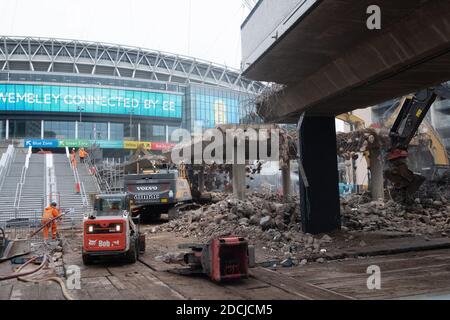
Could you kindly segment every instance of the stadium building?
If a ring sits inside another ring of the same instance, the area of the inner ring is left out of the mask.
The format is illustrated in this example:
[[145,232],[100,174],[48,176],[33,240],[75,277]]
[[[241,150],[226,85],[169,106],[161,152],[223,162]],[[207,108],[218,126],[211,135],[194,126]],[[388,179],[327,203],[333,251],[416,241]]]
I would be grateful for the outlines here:
[[58,39],[0,37],[0,140],[14,140],[26,147],[31,146],[38,148],[87,147],[95,144],[102,150],[105,157],[127,154],[143,142],[151,150],[161,150],[171,144],[171,132],[180,127],[192,131],[198,128],[211,128],[219,124],[236,124],[257,121],[254,112],[254,98],[265,86],[261,83],[242,78],[240,71],[197,59],[158,51],[110,44]]

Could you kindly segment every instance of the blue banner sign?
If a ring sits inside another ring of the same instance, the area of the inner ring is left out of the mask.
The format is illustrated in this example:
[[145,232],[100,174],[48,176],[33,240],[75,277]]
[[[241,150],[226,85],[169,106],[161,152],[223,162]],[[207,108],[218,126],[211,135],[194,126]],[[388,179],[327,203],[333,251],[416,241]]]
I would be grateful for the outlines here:
[[0,111],[25,111],[48,112],[76,112],[104,114],[116,114],[123,115],[144,116],[160,118],[182,118],[183,95],[179,94],[116,89],[108,88],[95,88],[91,87],[21,84],[0,84]]
[[24,147],[30,147],[30,146],[34,148],[57,148],[59,145],[59,141],[57,140],[47,140],[29,139],[25,139],[24,142]]
[[66,147],[73,148],[79,148],[83,147],[88,148],[95,144],[101,148],[110,149],[120,149],[124,148],[124,142],[119,140],[114,141],[102,140],[86,140],[68,139],[60,140],[52,139],[48,140],[32,139],[24,139],[24,147],[43,148],[62,148]]

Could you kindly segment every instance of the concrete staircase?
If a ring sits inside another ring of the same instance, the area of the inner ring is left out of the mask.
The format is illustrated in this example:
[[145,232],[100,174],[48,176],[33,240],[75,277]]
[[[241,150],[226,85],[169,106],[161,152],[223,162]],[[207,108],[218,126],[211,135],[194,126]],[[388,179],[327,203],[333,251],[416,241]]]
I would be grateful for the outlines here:
[[26,151],[22,149],[18,149],[15,153],[13,160],[10,166],[3,184],[0,188],[0,222],[4,222],[9,220],[15,217],[14,203],[15,199],[17,185],[19,182],[21,177],[22,169],[25,163]]
[[25,182],[22,188],[22,193],[19,202],[19,209],[20,217],[31,218],[33,217],[39,220],[42,214],[44,208],[45,188],[45,155],[37,154],[32,154],[30,158],[29,166],[26,172]]
[[[15,205],[17,186],[21,179],[22,171],[26,161],[27,149],[16,149],[14,157],[6,174],[4,182],[0,187],[0,223],[4,223],[12,219],[27,219],[39,221],[46,203],[46,155],[34,154],[31,155],[22,190],[21,197],[17,199],[16,204],[18,205],[16,210]],[[92,204],[88,201],[87,206],[83,204],[83,199],[81,193],[76,193],[75,186],[75,178],[69,160],[65,154],[53,154],[54,173],[56,182],[56,191],[59,196],[59,206],[63,209],[69,209],[73,213],[67,216],[75,220],[81,219],[84,212],[92,210]],[[86,165],[80,163],[78,167],[79,173],[79,178],[84,187],[85,194],[98,193],[98,189],[96,180],[89,172]]]
[[79,164],[78,169],[80,180],[84,185],[86,193],[89,194],[97,194],[100,192],[100,188],[94,176],[89,172],[88,167],[86,164]]
[[[69,160],[65,154],[54,154],[53,158],[56,180],[56,189],[60,196],[60,207],[64,209],[73,209],[73,218],[81,218],[84,212],[92,210],[92,205],[89,203],[86,209],[84,206],[81,194],[76,193],[75,186],[75,179],[70,164]],[[84,184],[86,190],[95,188],[95,185],[92,186],[92,182],[88,179],[82,180],[81,175],[80,178]],[[83,165],[79,165],[79,169],[83,167]]]

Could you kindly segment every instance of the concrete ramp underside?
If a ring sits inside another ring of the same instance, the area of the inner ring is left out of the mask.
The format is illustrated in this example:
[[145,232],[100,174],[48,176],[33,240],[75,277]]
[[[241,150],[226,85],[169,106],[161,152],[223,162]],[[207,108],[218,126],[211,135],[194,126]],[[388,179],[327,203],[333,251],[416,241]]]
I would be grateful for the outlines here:
[[245,71],[245,76],[258,80],[270,81],[286,85],[285,89],[267,99],[261,104],[259,112],[269,121],[297,122],[300,114],[306,112],[312,115],[334,115],[365,107],[450,80],[450,0],[399,0],[393,1],[381,0],[376,2],[381,8],[382,30],[369,30],[366,26],[367,15],[366,8],[375,2],[366,0],[321,0],[295,24],[255,61],[251,63]]

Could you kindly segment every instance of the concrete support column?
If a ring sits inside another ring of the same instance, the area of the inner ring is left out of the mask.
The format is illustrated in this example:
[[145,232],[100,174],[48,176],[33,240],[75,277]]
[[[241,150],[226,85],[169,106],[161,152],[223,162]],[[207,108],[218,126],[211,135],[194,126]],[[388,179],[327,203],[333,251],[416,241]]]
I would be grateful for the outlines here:
[[111,124],[109,121],[107,124],[107,138],[109,142],[111,139]]
[[9,138],[9,119],[6,119],[5,124],[5,139],[8,140]]
[[383,164],[383,160],[381,155],[381,151],[379,149],[375,149],[370,151],[370,162],[369,167],[370,165],[370,186],[369,186],[373,200],[384,199],[384,187]]
[[204,170],[204,166],[202,165],[199,172],[198,177],[198,188],[200,193],[203,193],[205,188]]
[[141,123],[138,123],[137,129],[138,133],[137,131],[138,138],[138,141],[141,141]]
[[320,117],[306,116],[302,121],[299,134],[299,153],[301,165],[300,176],[300,203],[302,230],[307,233],[316,234],[329,232],[339,230],[341,226],[340,209],[340,202],[338,184],[338,176],[336,146],[336,136],[335,121],[334,117]]
[[169,126],[166,125],[165,128],[166,142],[167,143],[169,143]]
[[286,165],[281,168],[282,177],[283,193],[283,198],[286,202],[291,192],[291,182],[290,165],[290,161],[288,161]]
[[245,196],[246,186],[246,165],[244,164],[233,164],[232,167],[232,180],[233,194],[236,198],[240,200],[244,200]]
[[78,133],[78,121],[75,121],[75,139],[78,139],[79,134]]

